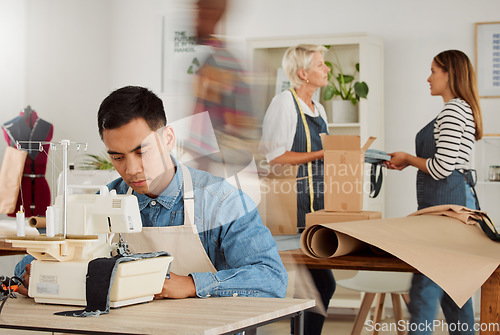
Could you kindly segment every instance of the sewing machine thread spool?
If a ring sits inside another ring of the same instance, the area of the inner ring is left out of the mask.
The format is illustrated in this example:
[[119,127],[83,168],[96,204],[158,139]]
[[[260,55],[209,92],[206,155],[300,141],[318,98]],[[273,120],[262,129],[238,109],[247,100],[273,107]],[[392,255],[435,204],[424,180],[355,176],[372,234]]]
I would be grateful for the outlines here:
[[52,205],[54,206],[50,206],[53,208],[54,226],[54,233],[57,228],[58,232],[60,229],[60,221],[59,217],[60,213],[59,208],[57,205]]
[[16,220],[17,236],[25,236],[25,214],[23,208],[23,207],[21,204],[20,209],[16,214]]
[[55,235],[55,224],[54,209],[52,206],[48,206],[46,212],[46,236],[49,237],[54,237]]

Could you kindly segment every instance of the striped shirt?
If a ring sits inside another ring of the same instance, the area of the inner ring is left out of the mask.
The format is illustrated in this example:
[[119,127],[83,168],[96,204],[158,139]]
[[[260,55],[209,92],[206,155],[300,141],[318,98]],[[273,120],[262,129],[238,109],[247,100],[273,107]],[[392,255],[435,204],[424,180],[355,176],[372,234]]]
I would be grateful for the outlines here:
[[475,125],[472,110],[466,102],[458,98],[454,98],[445,104],[443,109],[438,116],[434,125],[434,137],[436,145],[436,152],[433,158],[430,158],[425,162],[430,175],[436,180],[443,179],[450,175],[454,169],[469,169],[470,157],[475,140]]

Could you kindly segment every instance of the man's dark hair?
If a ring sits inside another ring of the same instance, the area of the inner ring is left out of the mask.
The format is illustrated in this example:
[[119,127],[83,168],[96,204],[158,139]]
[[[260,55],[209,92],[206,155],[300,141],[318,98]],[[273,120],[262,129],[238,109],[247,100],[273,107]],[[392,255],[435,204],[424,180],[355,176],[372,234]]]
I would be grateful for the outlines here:
[[97,119],[99,132],[101,140],[105,129],[115,129],[124,125],[137,118],[143,118],[152,130],[156,130],[166,125],[167,121],[162,100],[147,88],[135,86],[127,86],[116,90],[103,100],[99,108]]

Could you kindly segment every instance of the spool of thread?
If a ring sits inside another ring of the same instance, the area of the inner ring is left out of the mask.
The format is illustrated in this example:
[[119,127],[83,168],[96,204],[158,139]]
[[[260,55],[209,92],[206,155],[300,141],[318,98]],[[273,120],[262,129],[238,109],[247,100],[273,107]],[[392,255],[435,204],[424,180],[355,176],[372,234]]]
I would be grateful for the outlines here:
[[17,236],[25,236],[25,214],[23,210],[22,205],[20,209],[16,214],[16,222],[17,232]]
[[60,217],[59,207],[55,205],[52,206],[54,213],[54,233],[58,233],[62,231],[62,229],[60,225]]
[[55,235],[55,225],[54,210],[52,206],[48,206],[46,212],[46,236],[49,237],[54,237]]

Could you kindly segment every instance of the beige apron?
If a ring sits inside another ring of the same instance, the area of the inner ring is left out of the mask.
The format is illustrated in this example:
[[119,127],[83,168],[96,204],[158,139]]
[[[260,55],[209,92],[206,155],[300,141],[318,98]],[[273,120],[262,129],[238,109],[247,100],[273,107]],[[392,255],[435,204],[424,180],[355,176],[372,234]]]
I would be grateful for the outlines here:
[[[123,234],[129,245],[131,253],[139,253],[159,251],[165,251],[169,253],[173,256],[173,260],[171,264],[170,271],[176,274],[185,276],[191,273],[204,272],[210,272],[215,273],[216,271],[203,246],[199,237],[196,225],[194,223],[194,196],[191,175],[187,167],[183,164],[179,164],[182,169],[183,174],[184,208],[184,224],[180,226],[156,227],[143,227],[141,233],[133,233]],[[127,194],[131,194],[133,189],[129,188]]]

